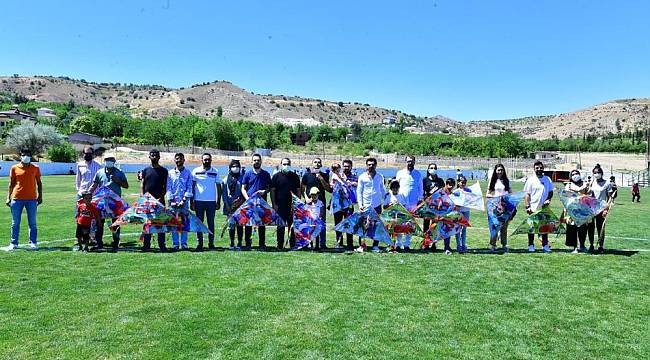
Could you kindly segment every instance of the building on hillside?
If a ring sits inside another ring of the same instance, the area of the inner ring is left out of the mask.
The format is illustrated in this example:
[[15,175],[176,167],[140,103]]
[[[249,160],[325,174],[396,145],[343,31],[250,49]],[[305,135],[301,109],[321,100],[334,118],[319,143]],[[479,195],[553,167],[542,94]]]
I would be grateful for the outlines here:
[[42,118],[44,118],[50,120],[54,120],[56,119],[56,115],[54,111],[54,110],[47,108],[43,108],[45,107],[37,109],[37,117]]
[[538,151],[534,153],[534,158],[537,160],[552,160],[559,159],[559,153],[555,152],[547,151]]
[[291,132],[290,137],[292,144],[300,146],[305,146],[306,142],[310,140],[310,135],[308,132],[302,131],[304,132],[292,133]]
[[0,115],[0,128],[3,128],[13,124],[14,120],[11,118],[5,115]]
[[11,119],[15,121],[20,121],[27,120],[34,121],[35,117],[31,114],[26,112],[19,111],[19,110],[14,108],[14,109],[4,111],[0,111],[0,117],[6,117]]
[[102,144],[103,142],[101,137],[94,135],[80,132],[76,132],[69,135],[68,139],[71,144],[92,145]]
[[382,123],[384,125],[395,125],[397,122],[397,117],[393,115],[388,115],[383,118]]

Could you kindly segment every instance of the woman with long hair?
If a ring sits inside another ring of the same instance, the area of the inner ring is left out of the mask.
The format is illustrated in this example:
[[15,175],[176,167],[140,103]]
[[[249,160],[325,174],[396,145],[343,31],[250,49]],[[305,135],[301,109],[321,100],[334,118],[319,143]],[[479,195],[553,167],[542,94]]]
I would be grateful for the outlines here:
[[[486,197],[497,197],[506,195],[511,193],[511,189],[509,180],[507,176],[506,170],[503,164],[500,163],[495,165],[490,180]],[[507,236],[508,224],[506,221],[501,228],[498,235],[494,237],[491,237],[490,242],[491,251],[496,251],[496,244],[497,240],[500,240],[504,253],[508,251],[507,242]],[[516,208],[515,211],[512,215],[511,220],[516,214]]]
[[[605,201],[610,203],[612,199],[614,191],[610,182],[605,179],[603,175],[603,170],[599,164],[596,164],[592,171],[593,175],[593,179],[589,186],[592,196],[599,200]],[[605,229],[605,219],[607,216],[609,209],[609,205],[607,208],[597,215],[592,223],[590,223],[588,230],[588,234],[590,245],[589,252],[594,252],[594,231],[598,231],[598,252],[602,253],[604,251]]]
[[[223,181],[223,185],[222,198],[224,203],[223,214],[229,217],[233,214],[244,201],[244,198],[241,191],[242,168],[239,160],[233,158],[229,165],[229,171],[227,176]],[[236,226],[229,229],[230,245],[231,250],[235,249],[238,250],[242,247],[242,239],[244,230],[243,226]],[[237,235],[237,246],[234,245],[235,232]]]

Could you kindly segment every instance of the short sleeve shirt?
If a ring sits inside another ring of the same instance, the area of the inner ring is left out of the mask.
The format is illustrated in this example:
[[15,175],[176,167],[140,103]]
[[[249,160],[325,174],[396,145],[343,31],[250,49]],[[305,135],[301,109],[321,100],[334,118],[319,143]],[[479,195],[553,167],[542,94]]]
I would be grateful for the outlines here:
[[144,169],[142,174],[143,182],[143,189],[144,193],[148,193],[157,199],[160,199],[164,197],[164,189],[166,185],[168,174],[168,170],[161,166],[157,167],[149,167]]
[[121,186],[116,183],[112,181],[112,175],[124,182],[127,181],[125,174],[120,170],[114,167],[112,171],[109,175],[106,171],[106,168],[102,168],[95,174],[94,183],[100,186],[106,186],[109,188],[119,196],[121,196]]
[[41,176],[40,169],[38,166],[33,164],[25,165],[21,162],[11,167],[10,172],[10,178],[16,182],[15,186],[12,193],[11,198],[15,200],[35,200],[38,198],[37,189],[37,181]]
[[282,173],[284,172],[279,172],[272,176],[270,188],[275,191],[275,195],[277,203],[282,206],[287,206],[291,204],[292,200],[292,194],[294,191],[297,195],[299,193],[300,183],[298,176],[294,172]]
[[195,183],[195,201],[217,201],[216,185],[221,182],[217,171],[213,166],[206,170],[202,165],[192,170],[192,176]]
[[554,188],[551,180],[548,176],[544,176],[540,178],[536,176],[528,177],[523,189],[530,197],[530,207],[532,211],[536,211],[548,198],[550,192],[552,192]]
[[[305,187],[305,191],[308,193],[312,187],[317,187],[319,190],[319,198],[324,204],[326,201],[325,194],[325,190],[321,182],[316,175],[310,172],[303,174],[302,183]],[[329,174],[321,172],[321,175],[326,183],[329,183]]]
[[247,195],[251,196],[251,195],[260,190],[268,190],[270,186],[271,182],[271,178],[269,173],[261,168],[259,174],[253,170],[246,171],[241,181],[242,185],[244,185],[247,191]]

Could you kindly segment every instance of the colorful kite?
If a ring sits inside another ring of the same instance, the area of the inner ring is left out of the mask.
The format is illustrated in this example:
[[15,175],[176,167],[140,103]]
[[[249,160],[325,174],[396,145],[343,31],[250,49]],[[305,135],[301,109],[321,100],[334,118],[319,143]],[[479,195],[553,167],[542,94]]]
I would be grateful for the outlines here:
[[457,189],[453,191],[451,195],[449,195],[454,204],[458,206],[481,211],[485,211],[485,207],[483,198],[483,194],[479,183],[477,181],[475,184],[464,189]]
[[449,213],[454,210],[455,205],[447,193],[441,190],[436,192],[430,196],[425,199],[416,209],[414,213],[417,216],[423,218],[435,218]]
[[513,235],[520,234],[561,234],[566,232],[565,228],[560,220],[552,211],[549,206],[544,206],[539,209],[527,217],[513,233]]
[[294,211],[293,216],[293,229],[296,242],[294,250],[300,249],[310,244],[310,242],[318,236],[325,227],[325,223],[320,217],[321,206],[318,207],[306,204],[293,194],[293,198],[292,202]]
[[492,197],[487,199],[487,213],[490,236],[493,239],[497,237],[502,227],[510,222],[514,216],[516,212],[517,205],[522,201],[525,196],[525,192],[517,192],[517,193],[502,195],[504,196]]
[[352,208],[353,204],[351,196],[352,193],[349,188],[338,181],[335,181],[332,193],[331,202],[331,213],[334,214],[340,211],[346,210]]
[[385,243],[391,246],[394,245],[388,232],[379,216],[372,207],[362,211],[356,212],[338,224],[335,228],[336,231],[357,235]]
[[388,232],[392,238],[396,238],[397,234],[411,234],[422,237],[424,236],[423,232],[421,228],[414,217],[403,205],[397,203],[391,205],[385,209],[383,211],[380,217],[386,227]]
[[221,236],[222,238],[227,227],[244,226],[250,226],[254,228],[261,226],[286,226],[286,223],[260,195],[255,193],[244,202],[226,221],[222,230]]
[[571,191],[563,190],[565,189],[559,191],[560,200],[566,210],[568,215],[578,227],[590,222],[593,218],[604,210],[609,204],[605,201],[596,199],[596,198],[589,195],[579,194]]
[[156,233],[179,232],[195,232],[210,233],[207,227],[193,214],[189,210],[182,208],[167,208],[147,192],[141,197],[111,225],[111,229],[115,229],[118,226],[129,224],[143,224],[143,233],[147,234]]
[[99,211],[102,219],[110,218],[111,219],[116,218],[123,214],[130,206],[118,195],[107,186],[102,186],[97,189],[93,195],[91,202]]

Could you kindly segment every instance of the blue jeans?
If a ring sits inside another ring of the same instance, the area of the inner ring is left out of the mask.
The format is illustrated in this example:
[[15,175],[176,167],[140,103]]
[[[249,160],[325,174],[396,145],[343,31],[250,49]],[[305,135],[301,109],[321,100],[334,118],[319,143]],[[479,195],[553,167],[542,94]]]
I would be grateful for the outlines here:
[[[195,201],[195,208],[197,217],[203,222],[205,217],[207,217],[206,221],[208,228],[211,232],[208,236],[209,244],[214,244],[214,231],[215,233],[214,224],[216,208],[216,201]],[[197,233],[197,238],[199,246],[203,246],[203,233]]]
[[11,243],[18,246],[21,219],[23,208],[26,209],[29,228],[29,233],[30,243],[35,244],[37,243],[37,223],[36,219],[37,209],[37,200],[13,200],[10,205],[12,216],[11,239]]
[[[467,227],[463,226],[460,226],[460,228],[456,234],[456,240],[457,250],[464,250],[466,247],[466,237]],[[469,222],[470,216],[470,212],[468,211],[460,211],[460,212]]]
[[[172,238],[172,243],[174,248],[178,248],[179,246],[179,236],[180,238],[180,243],[183,248],[187,247],[188,232],[183,232],[179,233],[175,231],[174,230],[171,234]],[[189,202],[185,202],[184,207],[182,207],[186,210],[189,209]]]

